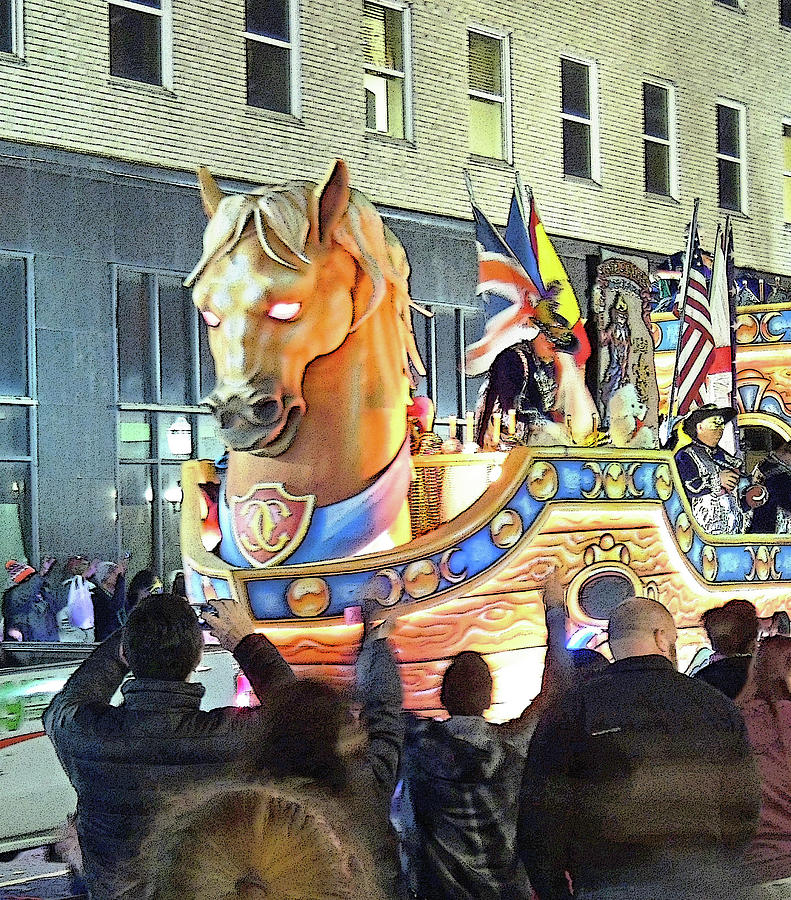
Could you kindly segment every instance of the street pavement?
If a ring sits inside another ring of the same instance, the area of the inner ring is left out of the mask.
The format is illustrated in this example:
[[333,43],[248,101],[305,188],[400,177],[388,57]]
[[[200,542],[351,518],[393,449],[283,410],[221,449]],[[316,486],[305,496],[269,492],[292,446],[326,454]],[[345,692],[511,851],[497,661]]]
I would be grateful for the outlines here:
[[64,900],[83,896],[73,893],[67,867],[64,863],[48,861],[46,847],[22,852],[9,862],[0,863],[0,900]]

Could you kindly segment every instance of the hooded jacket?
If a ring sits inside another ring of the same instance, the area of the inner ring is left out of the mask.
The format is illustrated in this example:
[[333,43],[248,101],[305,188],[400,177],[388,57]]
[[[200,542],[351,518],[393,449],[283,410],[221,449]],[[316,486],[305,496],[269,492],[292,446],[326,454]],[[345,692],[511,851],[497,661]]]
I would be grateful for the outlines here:
[[34,642],[58,642],[59,636],[56,615],[65,604],[49,590],[44,576],[40,574],[33,574],[18,584],[14,584],[5,591],[3,599],[4,632],[7,640],[9,629],[16,628],[22,635],[23,641]]
[[454,716],[445,721],[411,719],[405,743],[401,811],[403,864],[410,889],[420,898],[454,900],[494,900],[529,897],[524,871],[516,855],[516,828],[519,791],[527,749],[527,731],[495,725],[478,716]]

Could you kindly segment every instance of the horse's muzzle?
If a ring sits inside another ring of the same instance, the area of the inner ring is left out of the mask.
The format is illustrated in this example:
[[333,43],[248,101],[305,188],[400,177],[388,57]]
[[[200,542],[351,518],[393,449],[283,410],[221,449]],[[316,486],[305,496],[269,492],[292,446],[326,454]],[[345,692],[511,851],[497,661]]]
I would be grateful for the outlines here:
[[295,434],[305,408],[302,398],[288,398],[284,400],[272,394],[250,398],[235,395],[219,400],[215,394],[208,399],[220,428],[220,437],[229,449],[239,451],[256,451],[268,455],[279,455],[289,446]]

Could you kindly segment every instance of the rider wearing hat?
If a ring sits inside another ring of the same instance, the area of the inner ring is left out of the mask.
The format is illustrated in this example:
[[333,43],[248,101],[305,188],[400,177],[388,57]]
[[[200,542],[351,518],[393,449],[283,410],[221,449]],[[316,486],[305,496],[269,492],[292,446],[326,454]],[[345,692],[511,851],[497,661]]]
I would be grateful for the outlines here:
[[711,534],[739,533],[744,530],[744,515],[737,492],[742,468],[742,460],[719,446],[726,424],[735,418],[737,410],[727,407],[718,407],[714,404],[706,404],[689,413],[682,424],[682,429],[693,441],[675,454],[679,475],[683,483],[695,518],[705,531]]

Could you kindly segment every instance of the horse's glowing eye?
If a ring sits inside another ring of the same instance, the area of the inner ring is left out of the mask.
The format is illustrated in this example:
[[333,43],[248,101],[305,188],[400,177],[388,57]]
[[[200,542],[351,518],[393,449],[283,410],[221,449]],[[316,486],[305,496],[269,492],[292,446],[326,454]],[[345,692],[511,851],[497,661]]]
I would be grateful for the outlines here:
[[298,315],[301,309],[301,304],[297,302],[293,303],[280,302],[274,304],[268,311],[268,317],[281,321],[291,321]]
[[205,322],[209,327],[213,328],[217,327],[220,323],[220,318],[216,314],[209,310],[201,310],[201,314]]

